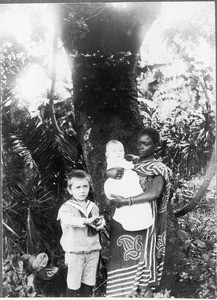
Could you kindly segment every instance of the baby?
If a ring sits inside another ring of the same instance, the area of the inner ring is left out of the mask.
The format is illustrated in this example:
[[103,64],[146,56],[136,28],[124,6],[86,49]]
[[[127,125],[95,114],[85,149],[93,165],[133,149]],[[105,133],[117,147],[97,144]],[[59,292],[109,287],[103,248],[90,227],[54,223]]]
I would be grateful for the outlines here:
[[[124,157],[125,153],[124,148],[122,143],[116,140],[112,140],[107,143],[106,148],[107,170],[113,168],[118,167],[122,167],[124,171],[122,178],[118,180],[112,178],[108,178],[105,182],[104,186],[104,190],[105,194],[108,199],[112,199],[112,195],[118,195],[126,198],[135,196],[144,192],[142,189],[139,182],[139,176],[133,169],[134,166],[132,162],[126,161]],[[139,230],[146,229],[153,224],[153,220],[151,208],[150,204],[146,202],[141,204],[135,204],[131,206],[125,206],[118,208],[116,208],[113,217],[113,219],[121,224],[125,230],[131,231],[135,231]]]

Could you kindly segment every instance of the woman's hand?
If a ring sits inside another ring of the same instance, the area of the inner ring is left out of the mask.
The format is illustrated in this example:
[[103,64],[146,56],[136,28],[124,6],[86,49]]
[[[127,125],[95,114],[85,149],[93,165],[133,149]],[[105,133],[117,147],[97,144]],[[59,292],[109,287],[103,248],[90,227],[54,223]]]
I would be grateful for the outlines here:
[[114,168],[108,169],[106,172],[106,178],[110,178],[117,179],[117,180],[121,179],[124,173],[124,168],[120,167],[116,167]]
[[126,198],[123,197],[118,195],[111,195],[112,197],[112,199],[109,199],[110,203],[114,205],[118,208],[122,207],[123,206],[127,205],[126,202]]

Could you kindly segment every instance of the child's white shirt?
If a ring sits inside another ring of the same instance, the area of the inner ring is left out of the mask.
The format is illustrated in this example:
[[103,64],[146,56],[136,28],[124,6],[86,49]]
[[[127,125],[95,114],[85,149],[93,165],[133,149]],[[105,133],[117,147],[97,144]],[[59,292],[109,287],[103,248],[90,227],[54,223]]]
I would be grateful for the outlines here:
[[[112,178],[108,178],[105,182],[104,186],[104,190],[105,194],[108,199],[112,199],[112,195],[118,195],[124,197],[124,198],[131,197],[141,194],[143,191],[140,185],[139,181],[139,177],[137,173],[133,169],[133,163],[122,159],[117,163],[117,161],[114,163],[108,160],[107,161],[107,169],[115,167],[124,167],[124,173],[121,179],[117,180]],[[113,219],[121,224],[125,230],[131,231],[135,231],[145,229],[149,227],[153,224],[153,220],[151,208],[150,204],[146,202],[141,204],[136,204],[129,206],[125,206],[118,208],[116,208],[113,217]]]
[[[84,221],[88,216],[91,211],[93,216],[99,216],[99,210],[97,206],[91,201],[87,200],[85,209],[76,205],[75,207],[74,201],[71,199],[62,204],[58,212],[57,220],[59,220],[61,225],[62,231],[62,235],[60,241],[61,246],[65,252],[72,252],[76,253],[87,252],[87,253],[101,249],[99,238],[99,234],[94,235],[89,237],[87,233],[88,233],[87,225],[84,225]],[[81,217],[80,210],[84,214],[84,218]]]

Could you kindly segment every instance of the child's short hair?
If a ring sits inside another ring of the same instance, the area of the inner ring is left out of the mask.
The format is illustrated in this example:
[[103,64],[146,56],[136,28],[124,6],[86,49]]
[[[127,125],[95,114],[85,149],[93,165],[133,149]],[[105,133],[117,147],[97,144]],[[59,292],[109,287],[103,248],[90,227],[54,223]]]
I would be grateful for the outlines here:
[[71,171],[71,172],[67,174],[67,184],[69,188],[72,185],[70,184],[69,186],[69,181],[73,178],[82,179],[86,179],[89,183],[91,186],[91,177],[86,171],[78,169],[74,170]]
[[110,140],[106,145],[106,153],[108,151],[108,147],[112,144],[118,144],[123,145],[120,141],[116,140]]

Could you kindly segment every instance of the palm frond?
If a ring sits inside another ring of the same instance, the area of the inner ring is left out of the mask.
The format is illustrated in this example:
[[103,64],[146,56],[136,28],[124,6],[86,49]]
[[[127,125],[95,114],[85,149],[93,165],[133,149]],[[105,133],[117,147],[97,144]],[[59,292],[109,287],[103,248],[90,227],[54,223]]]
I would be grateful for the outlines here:
[[9,226],[3,221],[2,220],[2,224],[11,232],[16,236],[19,237],[19,235]]
[[27,221],[27,254],[35,254],[40,252],[40,246],[42,242],[42,239],[38,230],[37,230],[32,218],[30,210],[30,208],[28,208]]
[[[72,137],[70,142],[63,137],[57,135],[40,122],[39,118],[33,118],[25,114],[21,117],[14,120],[9,107],[4,107],[4,112],[2,126],[3,146],[4,152],[3,157],[4,169],[3,186],[4,190],[3,195],[4,199],[3,206],[4,222],[21,237],[18,245],[25,251],[26,238],[29,251],[36,251],[43,245],[49,253],[49,243],[55,243],[55,237],[58,230],[56,222],[56,209],[58,197],[63,194],[64,186],[65,174],[69,167],[74,168],[77,157],[77,143]],[[11,236],[14,243],[17,243],[16,239]],[[52,235],[52,240],[49,239]]]
[[[9,168],[15,161],[16,165],[19,161],[21,165],[17,168],[20,172],[19,168],[26,170],[23,165],[30,167],[29,169],[35,168],[34,172],[39,172],[43,183],[54,192],[54,188],[58,183],[57,178],[61,173],[61,178],[63,178],[66,171],[69,167],[73,168],[76,163],[78,151],[78,147],[75,139],[71,139],[70,144],[65,138],[60,135],[56,135],[53,131],[47,129],[44,124],[41,124],[39,118],[31,118],[27,116],[15,124],[11,120],[10,114],[6,111],[3,124],[3,132],[5,156],[5,160]],[[15,181],[19,180],[16,176]],[[60,186],[63,182],[59,182]],[[18,175],[17,172],[13,173]]]

